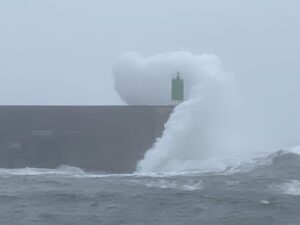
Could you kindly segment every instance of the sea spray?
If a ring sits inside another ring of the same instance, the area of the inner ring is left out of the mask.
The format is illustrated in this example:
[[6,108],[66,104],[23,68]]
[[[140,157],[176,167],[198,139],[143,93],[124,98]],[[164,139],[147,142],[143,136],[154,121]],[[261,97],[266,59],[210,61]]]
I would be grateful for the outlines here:
[[[203,69],[199,82],[193,85],[189,99],[176,107],[168,122],[166,123],[164,132],[162,136],[146,154],[143,160],[139,162],[137,170],[140,172],[167,172],[182,171],[204,169],[208,169],[204,163],[211,163],[211,159],[219,156],[229,151],[229,143],[231,131],[229,126],[230,118],[230,114],[228,109],[224,104],[229,96],[231,83],[229,78],[218,69],[211,71],[207,70],[204,64]],[[211,68],[211,61],[209,65]]]
[[185,87],[185,96],[187,100],[190,95],[192,87],[204,78],[205,74],[209,73],[216,78],[221,74],[216,70],[221,70],[221,61],[213,55],[197,55],[184,51],[177,52],[171,52],[148,57],[143,57],[134,52],[129,52],[122,55],[120,57],[114,66],[115,87],[122,99],[130,105],[167,105],[171,103],[171,79],[176,76],[177,71],[180,71],[180,76],[184,79]]
[[114,68],[116,87],[121,97],[130,104],[170,104],[171,80],[176,71],[180,71],[184,80],[186,101],[177,106],[166,124],[162,137],[158,139],[151,149],[147,151],[143,159],[137,164],[137,171],[142,173],[153,172],[167,172],[203,170],[222,170],[243,160],[240,143],[245,141],[242,133],[238,131],[239,119],[238,104],[234,81],[230,75],[224,71],[222,63],[215,55],[196,55],[186,52],[172,52],[146,58],[132,52],[121,56]]

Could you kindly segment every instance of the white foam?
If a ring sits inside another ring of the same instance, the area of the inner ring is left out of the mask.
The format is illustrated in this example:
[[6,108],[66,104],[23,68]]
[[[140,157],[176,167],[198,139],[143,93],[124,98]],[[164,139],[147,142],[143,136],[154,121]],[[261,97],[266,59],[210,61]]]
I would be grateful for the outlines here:
[[79,168],[65,165],[63,165],[55,169],[37,168],[33,168],[25,167],[27,168],[8,169],[0,168],[0,177],[21,176],[43,176],[66,177],[89,178],[108,178],[112,177],[121,178],[168,178],[180,176],[194,176],[199,174],[197,173],[188,172],[184,172],[176,173],[178,172],[170,173],[141,173],[119,174],[109,174],[101,172],[86,172]]
[[270,201],[266,200],[261,200],[260,203],[266,205],[270,204]]
[[277,189],[283,193],[290,195],[300,195],[300,180],[291,180],[290,182],[284,183],[280,185],[277,186]]
[[226,184],[228,186],[236,186],[241,182],[237,181],[227,181]]
[[75,167],[67,166],[60,166],[60,167],[56,169],[36,168],[31,168],[27,167],[25,168],[9,169],[5,169],[1,168],[0,171],[0,175],[9,176],[13,176],[11,175],[18,176],[31,176],[50,175],[67,175],[71,176],[78,175],[84,175],[85,173],[84,171],[79,168]]
[[145,182],[147,187],[152,187],[166,189],[175,189],[187,191],[201,190],[203,187],[202,182],[200,181],[178,181],[170,180],[160,179],[158,180]]

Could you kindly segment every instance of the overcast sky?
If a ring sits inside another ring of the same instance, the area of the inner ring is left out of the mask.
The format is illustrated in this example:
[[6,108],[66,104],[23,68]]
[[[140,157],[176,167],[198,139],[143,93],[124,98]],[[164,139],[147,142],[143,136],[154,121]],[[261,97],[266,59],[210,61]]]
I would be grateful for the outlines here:
[[112,71],[112,67],[118,56],[127,51],[135,51],[144,56],[178,50],[186,50],[196,54],[209,53],[217,55],[224,63],[226,70],[234,73],[244,89],[252,89],[260,95],[265,90],[265,95],[278,95],[273,97],[284,105],[287,95],[300,96],[299,84],[300,78],[299,54],[300,50],[300,2],[295,0],[180,0],[18,0],[0,0],[0,104],[121,104],[121,100],[114,89]]

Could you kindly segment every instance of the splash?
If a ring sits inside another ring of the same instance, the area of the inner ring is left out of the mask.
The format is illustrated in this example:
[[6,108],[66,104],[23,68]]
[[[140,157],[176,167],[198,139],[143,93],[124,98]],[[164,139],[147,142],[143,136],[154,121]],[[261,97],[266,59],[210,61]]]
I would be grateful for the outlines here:
[[[170,104],[170,82],[175,72],[179,70],[185,82],[185,91],[186,101],[176,107],[168,122],[166,123],[164,132],[161,138],[157,140],[152,149],[148,150],[143,160],[138,163],[137,171],[141,173],[156,172],[177,172],[198,170],[222,170],[228,166],[228,161],[235,162],[235,160],[230,159],[225,155],[232,155],[238,148],[239,142],[243,140],[243,137],[235,131],[238,119],[234,81],[230,75],[224,71],[222,63],[220,59],[214,55],[203,54],[199,55],[181,51],[161,54],[146,58],[132,52],[122,55],[114,67],[115,81],[115,86],[121,97],[129,104]],[[226,163],[223,162],[226,157]]]
[[167,105],[171,103],[170,92],[171,94],[171,80],[177,71],[181,71],[181,76],[184,80],[185,84],[185,93],[186,99],[190,99],[193,87],[204,80],[215,79],[223,79],[220,71],[222,66],[221,62],[215,55],[196,55],[184,51],[161,54],[150,57],[143,57],[134,52],[129,52],[122,55],[116,63],[113,70],[115,79],[115,87],[123,100],[131,105]]
[[223,71],[221,62],[216,56],[208,55],[197,56],[200,69],[196,71],[196,80],[191,87],[189,98],[184,102],[176,107],[168,122],[166,123],[164,132],[162,136],[146,154],[144,158],[138,165],[137,170],[140,172],[166,172],[183,171],[216,169],[223,170],[226,165],[219,163],[215,163],[219,159],[223,159],[225,155],[233,151],[234,147],[232,142],[234,121],[232,117],[234,115],[230,112],[232,103],[234,85],[230,76]]
[[[236,167],[255,158],[267,155],[280,149],[289,147],[297,143],[295,136],[280,129],[273,129],[274,125],[281,126],[296,123],[279,124],[280,118],[275,118],[276,112],[272,107],[266,108],[254,103],[258,102],[257,95],[261,97],[260,101],[270,102],[275,101],[263,93],[251,94],[254,92],[240,94],[241,83],[237,83],[230,73],[225,72],[221,60],[214,55],[197,55],[182,51],[162,54],[149,57],[143,57],[133,52],[123,54],[114,66],[115,86],[122,99],[129,104],[163,105],[170,104],[170,82],[176,71],[180,71],[185,82],[185,101],[176,107],[165,126],[164,133],[146,153],[143,159],[137,164],[137,173],[165,173],[203,171],[221,171],[231,167]],[[270,119],[273,125],[269,126]],[[290,117],[290,122],[294,119]]]

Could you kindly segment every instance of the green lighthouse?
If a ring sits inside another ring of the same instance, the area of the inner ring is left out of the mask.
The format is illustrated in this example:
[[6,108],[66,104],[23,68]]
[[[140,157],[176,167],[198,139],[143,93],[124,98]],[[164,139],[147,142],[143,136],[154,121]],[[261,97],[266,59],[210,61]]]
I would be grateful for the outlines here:
[[172,103],[177,104],[178,104],[184,100],[184,81],[181,77],[180,79],[180,72],[178,71],[176,75],[177,75],[175,79],[174,77],[172,80],[172,88],[171,95]]

